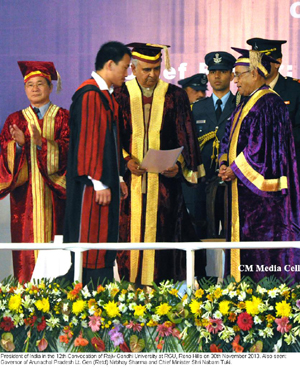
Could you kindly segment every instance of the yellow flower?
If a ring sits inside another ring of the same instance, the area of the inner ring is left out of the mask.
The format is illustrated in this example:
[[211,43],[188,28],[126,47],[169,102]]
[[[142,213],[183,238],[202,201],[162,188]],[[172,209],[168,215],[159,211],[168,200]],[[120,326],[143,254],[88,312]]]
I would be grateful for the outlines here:
[[214,293],[214,297],[217,299],[221,297],[222,293],[222,289],[221,288],[217,288]]
[[126,289],[122,289],[121,294],[126,294],[127,292],[127,290]]
[[195,325],[198,326],[202,326],[202,324],[201,319],[195,319]]
[[119,291],[120,290],[116,287],[117,288],[113,288],[110,293],[111,297],[114,298]]
[[284,291],[282,294],[285,299],[288,299],[290,296],[290,292],[288,291]]
[[262,301],[261,299],[254,296],[252,297],[252,301],[247,301],[245,302],[246,306],[246,309],[247,313],[253,316],[257,315],[259,312],[258,306]]
[[101,285],[100,284],[97,288],[97,293],[100,293],[105,291],[105,288]]
[[252,294],[253,290],[250,288],[248,288],[246,292],[249,294]]
[[82,300],[77,300],[79,301],[74,302],[72,306],[72,312],[76,315],[77,315],[83,311],[86,307],[86,302]]
[[187,294],[185,294],[182,298],[181,302],[182,300],[182,302],[186,300],[187,298]]
[[108,303],[104,305],[104,308],[107,313],[109,317],[114,318],[112,317],[120,316],[120,312],[116,302],[112,301],[109,301]]
[[210,320],[204,318],[203,320],[202,318],[202,325],[205,327],[209,325],[211,323]]
[[164,326],[168,328],[173,326],[172,322],[170,321],[165,321],[164,324]]
[[213,302],[213,298],[211,294],[208,294],[207,297],[208,300],[212,302]]
[[191,303],[189,304],[191,311],[195,316],[199,316],[201,315],[201,311],[200,307],[202,303],[203,302],[192,299]]
[[230,305],[231,302],[229,301],[224,300],[219,303],[219,310],[222,314],[223,315],[227,315],[229,313]]
[[46,298],[44,298],[41,300],[36,301],[35,305],[39,311],[45,312],[43,313],[49,312],[50,308],[50,304],[48,299]]
[[245,302],[239,302],[237,306],[239,309],[245,309],[246,305]]
[[158,325],[158,323],[152,319],[150,319],[148,323],[146,325],[150,327],[154,327]]
[[77,297],[73,294],[71,293],[73,292],[68,292],[67,295],[67,299],[72,300],[70,301],[74,301],[76,298]]
[[166,303],[161,303],[160,306],[156,307],[156,314],[161,315],[159,316],[165,315],[170,311],[171,307],[171,306]]
[[266,319],[269,323],[274,321],[275,319],[275,317],[270,314],[269,313],[266,317]]
[[289,317],[291,313],[291,307],[289,303],[286,303],[286,301],[281,301],[283,302],[277,302],[276,305],[276,316],[285,317]]
[[14,294],[16,295],[11,296],[9,300],[9,309],[12,311],[16,311],[16,313],[19,309],[21,305],[22,300],[20,295]]
[[175,296],[176,298],[178,295],[178,290],[174,288],[169,291],[170,294]]
[[204,290],[202,289],[198,289],[197,291],[196,289],[195,296],[197,298],[202,298],[203,294],[204,294]]
[[240,331],[240,329],[238,325],[234,325],[233,328],[234,332],[236,332]]
[[146,310],[146,306],[138,305],[134,307],[134,316],[139,316],[137,317],[143,316]]

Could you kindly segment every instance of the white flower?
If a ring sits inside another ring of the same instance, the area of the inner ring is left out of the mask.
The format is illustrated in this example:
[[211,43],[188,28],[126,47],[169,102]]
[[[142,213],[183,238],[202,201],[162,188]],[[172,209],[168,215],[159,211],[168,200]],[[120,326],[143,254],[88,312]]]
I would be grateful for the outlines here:
[[257,326],[258,325],[262,323],[262,320],[258,317],[260,316],[254,316],[254,322]]
[[239,302],[240,301],[244,301],[246,298],[246,292],[242,291],[242,293],[241,291],[238,297]]
[[235,291],[230,291],[228,294],[230,298],[232,298],[236,296],[237,296],[237,292]]
[[268,296],[272,298],[275,298],[279,293],[279,289],[275,288],[273,289],[268,291]]
[[126,312],[128,308],[127,308],[126,304],[122,303],[120,303],[119,308],[120,312],[125,313]]
[[63,321],[68,322],[69,322],[69,316],[64,314],[63,317]]
[[59,323],[60,323],[58,318],[51,317],[48,319],[46,319],[47,324],[50,329],[51,330],[56,327],[59,327]]
[[85,287],[81,290],[81,292],[84,298],[88,298],[92,296],[91,295],[89,291],[87,286],[83,286]]
[[253,333],[254,333],[253,331],[249,331],[248,335],[245,336],[243,340],[244,342],[249,343],[253,343],[255,342],[255,338],[253,338]]
[[73,317],[71,322],[72,322],[73,325],[76,326],[78,325],[78,319],[75,317]]
[[267,289],[264,288],[258,285],[256,289],[257,293],[262,294],[262,295],[266,293],[267,293]]
[[140,301],[141,300],[144,301],[145,299],[145,294],[143,290],[142,293],[141,291],[138,297]]
[[151,310],[152,306],[152,304],[150,303],[148,303],[146,304],[146,308],[149,312]]
[[134,302],[131,302],[129,305],[129,310],[134,311],[134,307],[138,305]]
[[0,310],[3,310],[1,311],[5,310],[5,301],[4,300],[0,300]]
[[293,344],[296,342],[296,338],[294,337],[292,333],[285,333],[284,336],[284,340],[288,345]]
[[213,317],[217,319],[221,319],[223,315],[222,314],[219,310],[217,311],[213,314]]
[[69,306],[68,307],[68,303],[64,303],[62,309],[63,311],[67,311]]
[[123,293],[119,295],[119,300],[120,302],[124,302],[126,298],[126,295]]
[[204,329],[200,329],[200,338],[204,338],[206,343],[209,343],[207,342],[211,341],[211,335],[208,331]]
[[271,337],[273,336],[273,329],[268,327],[264,329],[263,330],[261,329],[260,328],[258,332],[259,336],[260,336],[264,338]]
[[133,292],[129,292],[131,293],[128,293],[128,299],[130,300],[134,299],[135,295]]
[[235,333],[233,329],[227,326],[223,326],[223,330],[218,333],[218,336],[227,343],[234,339],[234,335],[235,337]]
[[282,338],[280,338],[274,346],[273,348],[273,352],[280,352],[280,350],[282,346]]
[[156,314],[153,314],[152,316],[152,320],[155,322],[159,322],[160,320],[160,316]]
[[84,328],[87,328],[88,326],[88,324],[86,320],[82,320],[81,322],[81,326]]

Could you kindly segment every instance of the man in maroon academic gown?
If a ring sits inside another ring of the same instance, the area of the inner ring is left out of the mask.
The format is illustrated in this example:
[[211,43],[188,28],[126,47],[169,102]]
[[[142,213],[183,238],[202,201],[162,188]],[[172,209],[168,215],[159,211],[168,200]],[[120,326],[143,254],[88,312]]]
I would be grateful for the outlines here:
[[[95,69],[91,78],[84,82],[77,90],[73,96],[73,102],[70,109],[70,146],[67,173],[67,203],[64,234],[64,242],[83,242],[88,243],[117,242],[119,227],[120,176],[120,157],[118,119],[118,105],[112,93],[114,86],[121,86],[125,79],[130,62],[131,53],[129,49],[120,42],[109,42],[101,46],[96,58]],[[113,279],[113,268],[116,252],[102,250],[84,251],[83,270],[83,284],[88,283],[91,279],[96,285],[99,279]],[[125,183],[121,182],[122,193],[126,196],[127,190]],[[72,267],[68,276],[73,272]]]
[[[196,184],[202,168],[199,149],[195,132],[195,127],[192,122],[190,106],[186,92],[176,86],[165,82],[159,78],[161,69],[161,51],[165,48],[166,62],[166,67],[170,68],[166,46],[135,43],[127,45],[133,47],[132,54],[132,70],[136,78],[128,82],[114,92],[122,113],[120,121],[120,129],[123,147],[123,155],[127,164],[127,171],[124,177],[130,191],[127,199],[122,203],[120,227],[120,242],[194,242],[198,239],[186,209],[182,193],[181,182],[184,181],[190,184]],[[178,250],[164,250],[162,243],[161,250],[125,251],[118,253],[118,264],[120,277],[135,283],[146,285],[168,279],[180,280],[185,279],[185,252]],[[169,150],[183,146],[183,150],[176,164],[159,174],[147,172],[140,164],[149,148],[160,150]],[[197,277],[205,275],[205,266],[204,261],[200,261],[200,271],[196,272]]]
[[[60,79],[52,62],[39,62],[27,61],[18,63],[24,78],[25,91],[30,103],[29,107],[12,114],[7,118],[0,136],[1,151],[0,156],[0,199],[10,193],[11,209],[11,242],[40,243],[52,242],[55,234],[61,234],[64,214],[66,191],[66,178],[65,178],[69,137],[69,129],[68,124],[69,112],[51,103],[50,96],[53,87],[52,80],[58,80],[58,90],[60,86]],[[35,256],[32,250],[26,251],[13,251],[14,275],[21,281],[29,281],[31,277],[35,263]]]

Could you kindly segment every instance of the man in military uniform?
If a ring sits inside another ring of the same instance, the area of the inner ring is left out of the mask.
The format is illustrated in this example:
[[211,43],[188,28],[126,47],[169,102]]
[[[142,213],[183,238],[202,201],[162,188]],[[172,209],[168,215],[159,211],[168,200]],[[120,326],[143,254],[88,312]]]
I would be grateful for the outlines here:
[[[194,216],[197,229],[200,238],[214,238],[219,236],[219,222],[221,221],[224,229],[224,186],[219,186],[219,180],[217,175],[218,165],[218,151],[219,145],[224,133],[226,123],[236,105],[236,99],[230,90],[230,83],[233,79],[232,69],[236,59],[230,53],[219,51],[208,53],[205,57],[205,62],[208,68],[208,80],[213,90],[212,95],[196,102],[193,106],[193,115],[196,126],[199,144],[206,173],[206,180],[198,185],[197,190],[192,201],[187,203],[190,213]],[[216,222],[210,222],[213,218]]]
[[291,121],[292,121],[293,133],[295,144],[298,173],[299,176],[300,172],[300,84],[300,80],[289,77],[284,77],[278,72],[282,62],[282,54],[281,45],[286,43],[286,40],[271,40],[259,38],[254,38],[247,40],[247,44],[251,45],[253,50],[257,50],[276,59],[279,64],[271,63],[271,71],[266,80],[266,84],[270,86],[273,90],[279,94],[284,101],[288,109]]
[[178,81],[178,84],[182,86],[182,87],[186,92],[189,98],[190,103],[192,108],[193,104],[202,99],[206,97],[207,83],[208,82],[207,75],[204,73],[199,73]]

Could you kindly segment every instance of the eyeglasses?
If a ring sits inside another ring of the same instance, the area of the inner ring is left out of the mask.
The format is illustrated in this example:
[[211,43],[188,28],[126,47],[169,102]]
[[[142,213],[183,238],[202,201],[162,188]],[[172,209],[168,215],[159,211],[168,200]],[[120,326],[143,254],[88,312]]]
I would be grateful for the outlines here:
[[235,74],[234,73],[234,78],[235,78],[239,79],[241,75],[245,74],[246,73],[250,72],[250,70],[248,70],[243,72]]

